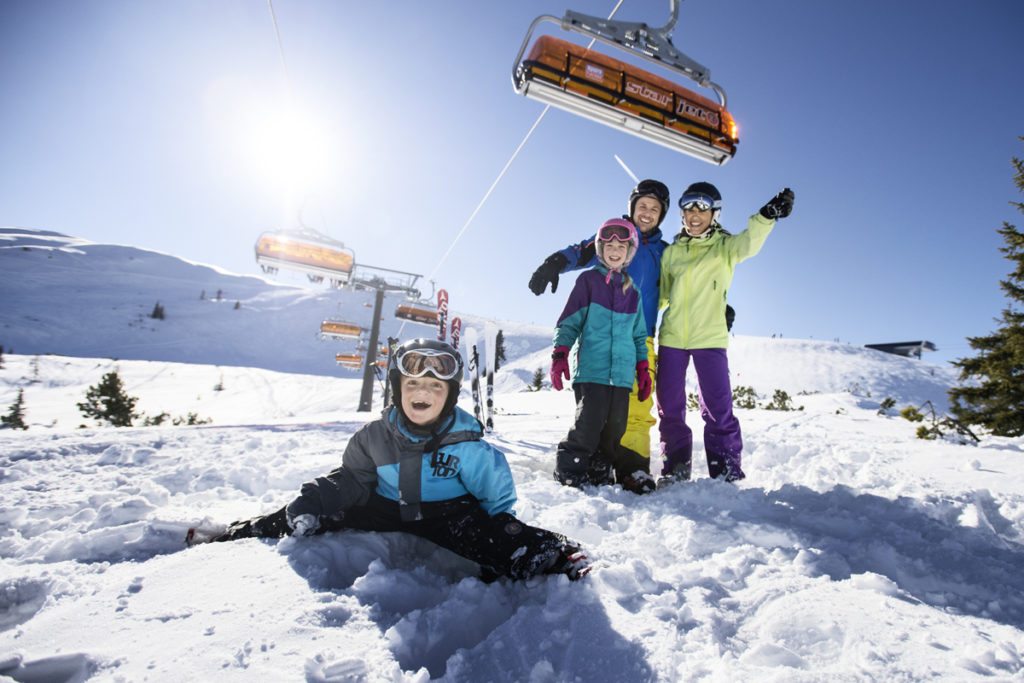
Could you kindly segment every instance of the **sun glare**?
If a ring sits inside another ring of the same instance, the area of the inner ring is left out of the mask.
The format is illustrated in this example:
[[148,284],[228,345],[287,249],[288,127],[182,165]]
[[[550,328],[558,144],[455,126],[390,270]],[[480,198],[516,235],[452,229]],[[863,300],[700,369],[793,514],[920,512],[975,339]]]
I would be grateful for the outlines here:
[[291,196],[314,192],[327,183],[331,144],[328,129],[308,113],[293,108],[253,113],[238,129],[245,165],[263,181],[270,184],[273,189]]

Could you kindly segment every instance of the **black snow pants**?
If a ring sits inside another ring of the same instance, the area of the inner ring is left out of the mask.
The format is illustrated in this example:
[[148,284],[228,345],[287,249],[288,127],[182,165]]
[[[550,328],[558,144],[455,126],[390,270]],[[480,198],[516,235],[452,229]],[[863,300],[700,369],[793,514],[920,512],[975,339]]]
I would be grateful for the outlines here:
[[[596,484],[611,483],[609,469],[614,466],[621,479],[636,470],[635,463],[621,463],[626,467],[620,467],[618,461],[620,452],[619,443],[626,429],[630,389],[592,383],[574,383],[573,388],[576,399],[575,423],[557,449],[556,476],[565,483],[589,483]],[[602,476],[607,477],[608,481],[601,481]]]
[[[445,501],[420,503],[423,519],[411,521],[402,521],[397,502],[372,493],[366,505],[350,508],[341,516],[320,518],[320,526],[315,533],[319,534],[347,529],[383,532],[404,532],[419,536],[481,565],[481,578],[491,580],[504,576],[517,580],[544,573],[561,571],[565,557],[579,549],[563,536],[554,532],[524,524],[507,512],[490,516],[473,496],[467,496]],[[286,517],[286,507],[273,513],[232,524],[226,532],[214,541],[227,541],[253,537],[280,538],[291,534]]]

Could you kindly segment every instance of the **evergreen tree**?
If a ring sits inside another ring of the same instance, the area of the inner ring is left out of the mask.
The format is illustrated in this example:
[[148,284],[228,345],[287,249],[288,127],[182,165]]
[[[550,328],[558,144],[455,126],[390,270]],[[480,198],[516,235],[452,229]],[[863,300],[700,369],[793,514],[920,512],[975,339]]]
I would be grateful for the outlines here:
[[503,331],[498,329],[495,339],[495,372],[499,369],[502,362],[506,360]]
[[165,313],[164,308],[158,300],[155,305],[153,310],[150,316],[153,319],[157,319],[161,320],[165,319]]
[[139,416],[134,411],[138,398],[127,395],[124,389],[123,382],[116,370],[104,375],[99,383],[90,387],[87,392],[85,401],[77,404],[78,409],[87,417],[106,422],[115,427],[124,427],[131,426],[133,420]]
[[[960,368],[960,383],[970,383],[950,389],[951,411],[963,424],[980,425],[990,430],[993,435],[1011,437],[1024,435],[1024,233],[1006,221],[999,232],[1006,244],[999,249],[1013,265],[1009,276],[999,284],[1010,301],[998,321],[1000,325],[996,331],[986,336],[968,338],[969,345],[980,353],[976,356],[953,361],[953,365]],[[1014,157],[1012,162],[1016,171],[1014,181],[1020,191],[1024,194],[1024,160]],[[1018,210],[1024,213],[1024,202],[1011,202]]]
[[3,368],[3,354],[4,350],[2,345],[0,345],[0,368]]
[[544,381],[546,377],[546,373],[543,367],[542,367],[535,370],[530,387],[532,391],[538,391],[542,389]]
[[27,430],[28,426],[24,421],[24,408],[23,389],[19,389],[17,397],[6,415],[0,417],[0,421],[5,427],[17,429]]

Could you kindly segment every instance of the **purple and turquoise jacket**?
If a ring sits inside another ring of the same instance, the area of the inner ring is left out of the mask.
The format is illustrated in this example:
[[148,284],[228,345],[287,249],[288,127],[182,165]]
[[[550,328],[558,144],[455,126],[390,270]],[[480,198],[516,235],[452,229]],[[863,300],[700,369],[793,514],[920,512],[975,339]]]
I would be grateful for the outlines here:
[[[640,293],[647,329],[647,336],[654,337],[659,308],[659,283],[662,255],[668,245],[663,239],[660,228],[655,228],[647,233],[639,233],[640,243],[638,251],[626,269]],[[588,238],[559,251],[568,261],[562,273],[598,265],[594,243],[595,238],[592,233]],[[625,219],[630,220],[630,216],[622,215]]]
[[623,292],[623,275],[614,271],[606,282],[608,271],[602,264],[579,275],[558,322],[553,345],[571,347],[578,342],[578,355],[572,381],[633,388],[636,362],[647,359],[647,329],[639,292],[632,284]]

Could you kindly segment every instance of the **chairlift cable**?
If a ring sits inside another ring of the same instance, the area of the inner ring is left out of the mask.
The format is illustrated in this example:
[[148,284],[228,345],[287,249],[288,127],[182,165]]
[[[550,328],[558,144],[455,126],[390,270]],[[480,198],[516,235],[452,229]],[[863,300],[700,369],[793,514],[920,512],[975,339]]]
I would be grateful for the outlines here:
[[617,154],[613,154],[614,158],[622,168],[631,178],[635,184],[640,184],[640,179],[636,175]]
[[[541,112],[500,172],[453,240],[435,267],[429,278],[434,278],[460,239],[467,230],[494,190],[544,117],[552,105],[547,104]],[[625,0],[618,0],[607,19],[612,19]],[[586,49],[591,49],[597,39],[592,38]]]
[[275,11],[273,7],[272,0],[267,0],[273,24],[281,62],[284,72],[287,93],[289,106],[293,103],[293,95],[290,74],[284,52],[282,39],[277,20]]

